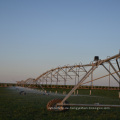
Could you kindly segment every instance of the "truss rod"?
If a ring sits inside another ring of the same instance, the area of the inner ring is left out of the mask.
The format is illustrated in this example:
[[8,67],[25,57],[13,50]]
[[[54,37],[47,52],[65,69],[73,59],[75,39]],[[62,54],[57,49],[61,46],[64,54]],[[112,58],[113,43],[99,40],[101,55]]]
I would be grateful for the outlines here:
[[120,82],[116,79],[114,75],[112,75],[110,71],[106,68],[104,64],[101,65],[109,72],[109,73],[120,85]]
[[111,66],[118,76],[120,79],[120,74],[119,76],[118,72],[115,71],[117,71],[110,61],[107,62],[111,65]]
[[120,68],[117,58],[116,61],[119,71],[120,71]]
[[[109,76],[110,74],[104,76],[103,76],[90,81],[83,83],[79,84],[81,85],[89,83],[93,81],[95,81],[102,78]],[[112,73],[111,74],[115,74],[116,72]],[[116,71],[119,72],[120,72],[120,71]]]
[[61,68],[64,73],[65,71],[66,76],[69,76],[72,80],[72,77],[62,68]]
[[[79,77],[79,73],[78,75],[74,70],[75,67],[71,67],[68,72],[73,72],[74,73]],[[73,71],[71,71],[71,70],[72,70]]]

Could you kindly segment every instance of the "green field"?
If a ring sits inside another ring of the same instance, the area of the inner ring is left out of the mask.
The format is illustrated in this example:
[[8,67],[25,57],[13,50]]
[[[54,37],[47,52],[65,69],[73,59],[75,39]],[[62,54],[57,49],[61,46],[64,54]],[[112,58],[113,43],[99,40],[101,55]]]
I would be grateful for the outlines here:
[[[96,109],[90,108],[92,109],[83,109],[81,108],[78,110],[77,111],[78,107],[69,110],[64,112],[59,112],[47,111],[46,106],[47,102],[55,98],[62,98],[65,96],[53,95],[44,95],[36,93],[28,92],[26,91],[27,94],[25,95],[21,95],[19,94],[20,90],[18,90],[14,87],[12,87],[2,88],[1,86],[0,91],[0,120],[115,120],[120,119],[120,108],[115,108],[103,109],[105,108],[99,109],[99,110],[95,108]],[[100,90],[92,90],[92,96],[72,96],[68,99],[69,103],[85,103],[85,104],[89,103],[93,103],[93,104],[98,102],[104,104],[119,104],[120,106],[120,101],[118,98],[118,91]],[[79,94],[83,95],[87,95],[89,94],[89,90],[79,90]],[[55,93],[56,89],[47,89],[47,91],[51,91],[50,90]],[[58,92],[62,93],[63,90],[59,89],[58,88]],[[67,92],[69,91],[68,89]]]

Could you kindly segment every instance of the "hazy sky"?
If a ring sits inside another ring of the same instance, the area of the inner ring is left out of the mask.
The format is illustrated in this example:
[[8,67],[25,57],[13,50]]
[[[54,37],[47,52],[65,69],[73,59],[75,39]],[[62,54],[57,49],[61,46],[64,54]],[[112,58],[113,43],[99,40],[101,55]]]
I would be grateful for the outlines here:
[[0,0],[0,82],[14,82],[20,80],[24,80],[30,77],[35,78],[47,70],[53,68],[69,64],[71,65],[80,63],[80,61],[84,64],[88,63],[93,60],[94,56],[97,55],[102,59],[106,58],[108,56],[112,56],[119,53],[120,45],[120,0]]

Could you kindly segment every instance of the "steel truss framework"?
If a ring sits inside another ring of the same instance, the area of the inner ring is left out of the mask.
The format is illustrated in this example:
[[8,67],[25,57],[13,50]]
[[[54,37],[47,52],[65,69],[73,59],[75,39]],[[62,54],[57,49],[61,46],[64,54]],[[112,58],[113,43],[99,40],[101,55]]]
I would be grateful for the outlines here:
[[[35,79],[31,78],[30,78],[26,80],[18,81],[17,83],[22,85],[27,84],[37,84],[39,85],[44,84],[48,85],[47,84],[51,85],[54,84],[58,85],[62,83],[61,82],[65,85],[70,81],[74,81],[75,86],[73,88],[65,97],[61,102],[56,105],[59,106],[63,106],[67,104],[64,104],[67,99],[71,96],[76,89],[78,89],[79,86],[89,83],[92,85],[93,83],[93,81],[95,81],[99,79],[101,79],[108,76],[109,78],[112,77],[118,84],[120,88],[120,65],[118,61],[120,58],[120,53],[116,55],[103,60],[101,60],[99,59],[89,64],[83,65],[82,64],[78,65],[69,66],[69,65],[61,67],[58,67],[54,69],[52,69],[44,73]],[[99,77],[94,79],[93,77],[93,73],[99,68],[101,68],[102,67],[108,73],[107,75],[103,75]],[[78,106],[85,106],[81,104],[73,104],[73,106],[77,105]],[[116,105],[106,105],[112,107],[116,107]],[[87,106],[95,106],[93,105],[84,105]],[[120,107],[120,105],[117,105],[117,107]],[[86,79],[91,78],[88,80]],[[115,63],[112,62],[114,61]],[[111,71],[110,69],[111,67]],[[98,104],[97,106],[99,106]],[[85,81],[86,80],[88,81]]]
[[[120,70],[120,66],[118,60],[120,56],[120,54],[115,55],[104,60],[101,60],[95,61],[89,64],[83,65],[82,64],[78,65],[69,66],[69,65],[61,67],[58,67],[54,69],[52,69],[42,74],[38,77],[36,79],[30,78],[26,80],[18,81],[17,84],[25,85],[26,84],[36,84],[40,85],[44,84],[49,85],[66,85],[70,83],[71,81],[72,85],[77,85],[78,83],[82,83],[77,86],[79,86],[84,84],[86,84],[82,82],[84,81],[88,78],[90,78],[91,79],[87,82],[85,83],[91,83],[91,85],[93,85],[93,81],[109,76],[109,77],[111,76],[119,85],[119,80],[120,76],[119,74]],[[101,65],[108,73],[108,74],[103,76],[103,75],[98,78],[94,79],[93,78],[93,74],[96,69],[100,67]],[[113,59],[114,60],[116,64],[113,63]],[[110,66],[113,69],[111,70],[110,71]],[[108,65],[109,63],[109,69],[108,67],[107,63]],[[117,79],[116,77],[117,74]]]

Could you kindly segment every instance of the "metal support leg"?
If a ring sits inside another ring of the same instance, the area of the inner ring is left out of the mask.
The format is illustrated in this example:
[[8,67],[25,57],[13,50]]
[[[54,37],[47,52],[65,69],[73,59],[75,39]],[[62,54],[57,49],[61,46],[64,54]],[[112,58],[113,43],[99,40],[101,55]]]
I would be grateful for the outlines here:
[[74,87],[68,94],[61,102],[61,103],[58,104],[61,105],[70,97],[70,94],[71,96],[73,92],[81,85],[84,80],[86,80],[87,76],[88,78],[90,74],[104,61],[99,61],[101,62],[96,62],[96,66],[92,66],[92,67],[86,74],[80,81],[75,87],[74,85]]

